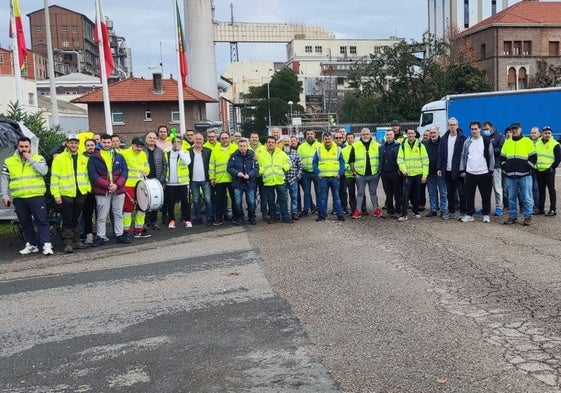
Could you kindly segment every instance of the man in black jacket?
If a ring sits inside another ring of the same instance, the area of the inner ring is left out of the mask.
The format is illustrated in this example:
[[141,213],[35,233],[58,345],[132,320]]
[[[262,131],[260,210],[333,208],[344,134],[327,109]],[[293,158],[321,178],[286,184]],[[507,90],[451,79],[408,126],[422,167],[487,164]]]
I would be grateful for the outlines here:
[[429,137],[428,141],[423,142],[427,151],[429,162],[429,173],[427,179],[427,186],[429,197],[430,210],[426,215],[426,217],[432,217],[437,216],[437,209],[439,209],[441,214],[441,218],[445,220],[449,218],[448,209],[448,201],[446,185],[443,177],[438,174],[438,159],[441,140],[439,131],[437,127],[431,127],[429,131]]
[[[167,170],[167,163],[164,155],[164,151],[156,145],[157,137],[156,132],[150,132],[146,134],[144,150],[147,156],[150,168],[150,172],[148,173],[147,178],[155,178],[161,183],[162,187],[165,187],[165,182]],[[157,230],[160,228],[157,222],[157,211],[151,211],[146,213],[146,226],[150,227],[150,229]],[[164,216],[167,207],[163,206],[160,210]]]

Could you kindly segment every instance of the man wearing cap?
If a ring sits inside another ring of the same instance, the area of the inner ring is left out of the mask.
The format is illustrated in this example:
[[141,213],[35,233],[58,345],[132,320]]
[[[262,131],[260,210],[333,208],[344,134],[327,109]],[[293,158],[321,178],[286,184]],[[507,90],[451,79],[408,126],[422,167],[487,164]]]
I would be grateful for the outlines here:
[[[122,154],[125,158],[128,169],[128,176],[125,185],[126,189],[123,210],[123,218],[124,234],[128,236],[130,232],[132,223],[132,214],[136,207],[136,186],[138,182],[144,180],[150,171],[150,167],[148,161],[147,156],[144,150],[145,143],[143,139],[139,137],[134,137],[132,141],[131,146],[127,149],[122,150]],[[144,228],[145,217],[146,213],[136,208],[135,221],[133,235],[135,238],[150,237]]]
[[533,143],[531,139],[521,135],[522,129],[520,123],[516,122],[511,124],[510,129],[512,133],[512,137],[506,140],[501,150],[501,167],[506,178],[506,184],[508,189],[509,211],[509,218],[503,223],[507,225],[517,224],[518,220],[518,196],[520,195],[524,218],[524,226],[531,225],[533,208],[532,189],[532,173],[537,161],[537,154]]
[[397,120],[392,120],[390,124],[391,129],[394,133],[394,140],[398,142],[399,143],[403,143],[404,139],[406,139],[402,133],[401,130],[400,122]]
[[50,237],[50,231],[45,200],[46,187],[43,177],[48,173],[48,167],[44,158],[40,155],[31,153],[31,140],[27,137],[20,137],[17,142],[17,149],[12,156],[5,159],[0,178],[0,194],[3,200],[4,206],[9,207],[12,200],[14,205],[26,244],[25,248],[19,251],[22,255],[39,252],[33,220],[37,223],[38,230],[39,244],[43,244],[43,255],[52,255],[53,253]]
[[80,239],[80,235],[78,229],[78,219],[83,209],[86,196],[91,190],[91,185],[89,181],[87,168],[88,162],[88,156],[78,153],[79,143],[79,137],[75,134],[69,134],[66,140],[66,147],[64,151],[55,157],[52,164],[50,190],[56,204],[62,206],[62,235],[65,247],[64,253],[72,253],[74,249],[82,249],[87,247]]
[[537,207],[538,214],[544,214],[544,210],[546,194],[545,193],[547,186],[550,202],[550,210],[544,215],[550,217],[556,215],[556,201],[555,178],[555,171],[561,161],[561,149],[560,145],[552,136],[552,131],[551,127],[547,126],[542,129],[542,135],[535,145],[537,156],[536,171],[536,175],[538,183],[539,193],[539,203]]
[[125,185],[128,174],[128,168],[124,158],[120,153],[113,151],[111,143],[111,135],[103,133],[100,137],[100,144],[89,158],[88,165],[88,172],[90,181],[92,185],[92,190],[96,197],[97,221],[96,220],[97,236],[93,243],[94,247],[101,246],[108,240],[106,236],[106,220],[111,208],[113,213],[116,242],[124,244],[130,243],[130,238],[123,234],[123,205],[125,198]]

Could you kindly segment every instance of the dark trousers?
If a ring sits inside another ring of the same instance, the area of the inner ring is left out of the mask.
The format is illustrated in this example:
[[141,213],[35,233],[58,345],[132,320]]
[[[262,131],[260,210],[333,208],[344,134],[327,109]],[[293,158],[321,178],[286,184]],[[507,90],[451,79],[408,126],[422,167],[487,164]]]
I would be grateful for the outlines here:
[[544,211],[546,195],[546,186],[549,194],[550,204],[550,210],[556,211],[556,201],[555,178],[555,169],[550,170],[548,169],[544,171],[536,171],[536,176],[538,181],[539,197],[539,203],[538,207],[537,207],[539,211]]
[[421,187],[421,183],[422,175],[417,175],[413,176],[405,176],[403,180],[403,190],[401,211],[403,216],[407,215],[408,202],[411,198],[412,204],[412,209],[414,214],[418,214],[419,210],[419,203]]
[[[47,209],[44,196],[36,196],[38,197],[24,198],[14,198],[13,201],[18,219],[20,223],[25,241],[33,245],[41,245],[51,242],[50,237],[50,227],[49,225]],[[34,225],[34,219],[38,229],[39,244],[37,241]]]
[[[345,184],[347,189],[349,208],[350,206],[350,212],[353,213],[356,209],[356,179],[353,175],[353,177],[346,177],[345,180]],[[342,203],[343,205],[343,200]]]
[[93,217],[95,210],[96,205],[95,196],[93,193],[88,193],[85,197],[83,206],[83,210],[82,214],[84,225],[84,234],[86,235],[93,232]]
[[446,183],[448,202],[448,209],[451,214],[454,214],[457,209],[461,213],[466,213],[467,209],[466,199],[465,196],[464,180],[465,179],[461,178],[454,180],[451,179],[451,172],[447,171],[446,174]]
[[491,197],[493,182],[493,178],[492,173],[488,173],[476,175],[474,174],[466,173],[465,182],[465,195],[467,208],[466,213],[472,216],[475,212],[475,198],[476,188],[478,188],[481,196],[483,215],[489,215],[491,207]]
[[[401,214],[402,196],[402,178],[401,174],[397,171],[390,172],[382,172],[381,176],[383,188],[386,195],[386,203],[387,213],[392,214],[396,213]],[[394,205],[394,200],[395,202],[395,208]]]
[[83,209],[85,200],[85,196],[81,194],[73,198],[62,196],[62,235],[65,245],[72,245],[73,243],[80,242],[80,238],[78,228],[78,219]]
[[189,189],[188,185],[166,185],[164,192],[164,196],[165,204],[167,209],[167,213],[169,220],[175,220],[175,205],[179,197],[180,202],[181,218],[184,221],[191,221],[191,215],[189,197]]
[[277,214],[277,203],[280,210],[281,219],[284,221],[291,221],[291,218],[288,211],[287,198],[287,193],[286,184],[281,184],[283,185],[264,186],[267,197],[269,213],[272,221],[276,220]]
[[[227,213],[226,213],[228,208],[227,203],[227,193],[229,193],[232,201],[234,201],[233,189],[231,183],[216,183],[214,187],[215,189],[215,203],[214,207],[215,213],[215,222],[223,222]],[[237,218],[235,212],[233,212],[234,218],[235,219]]]

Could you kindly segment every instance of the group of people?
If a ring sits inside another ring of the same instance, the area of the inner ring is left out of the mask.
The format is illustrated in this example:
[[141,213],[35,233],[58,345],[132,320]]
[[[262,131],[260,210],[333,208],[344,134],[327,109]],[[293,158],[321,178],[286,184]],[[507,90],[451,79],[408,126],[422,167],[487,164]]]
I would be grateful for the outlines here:
[[[16,153],[5,160],[0,180],[0,193],[6,207],[13,201],[26,243],[20,254],[38,253],[40,245],[45,255],[53,254],[45,195],[49,194],[62,211],[62,235],[66,253],[91,246],[99,247],[109,240],[106,234],[107,216],[111,216],[111,222],[117,243],[130,244],[131,238],[150,237],[148,230],[158,230],[165,224],[170,230],[180,226],[191,228],[194,224],[220,225],[231,220],[235,225],[256,224],[256,203],[259,196],[262,219],[270,224],[278,222],[290,223],[317,212],[316,221],[325,221],[328,216],[328,193],[332,200],[331,213],[344,222],[346,213],[356,220],[369,213],[365,196],[367,185],[371,204],[370,213],[377,217],[390,216],[406,222],[409,208],[414,218],[421,218],[428,190],[429,208],[426,217],[458,218],[463,222],[475,221],[474,214],[480,214],[483,222],[490,222],[491,196],[495,194],[495,215],[500,216],[508,209],[506,224],[516,224],[520,205],[525,225],[530,225],[533,214],[556,216],[555,170],[561,161],[561,148],[547,126],[531,138],[522,136],[520,123],[513,123],[503,135],[494,129],[491,122],[471,121],[469,136],[459,128],[457,119],[450,118],[445,134],[436,128],[428,129],[422,137],[411,127],[402,136],[400,122],[393,121],[382,142],[376,142],[368,128],[363,128],[358,139],[342,128],[333,133],[323,133],[319,141],[315,131],[307,131],[302,143],[294,136],[282,137],[279,129],[275,127],[262,145],[258,133],[250,133],[248,140],[238,133],[207,131],[206,136],[191,130],[180,136],[163,125],[157,131],[132,139],[130,147],[124,147],[118,135],[99,134],[81,144],[78,134],[67,135],[65,144],[54,152],[47,185],[45,179],[50,167],[42,156],[31,153],[31,141],[25,137],[18,139]],[[144,179],[154,179],[162,186],[164,199],[162,209],[146,212],[137,208],[136,184]],[[380,178],[386,198],[383,207],[379,206],[377,191]],[[475,209],[475,195],[478,188],[481,196],[482,209]],[[550,209],[545,211],[546,188],[549,193]],[[180,203],[180,219],[176,218],[176,202]]]

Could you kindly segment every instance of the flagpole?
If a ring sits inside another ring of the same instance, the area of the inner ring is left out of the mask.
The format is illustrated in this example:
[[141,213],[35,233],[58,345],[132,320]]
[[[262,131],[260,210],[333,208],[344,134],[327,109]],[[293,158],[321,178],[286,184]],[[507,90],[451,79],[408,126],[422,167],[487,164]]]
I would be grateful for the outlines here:
[[181,73],[180,58],[184,53],[182,54],[179,49],[179,30],[178,21],[179,15],[177,14],[178,10],[177,0],[172,0],[175,17],[175,46],[177,54],[176,58],[177,62],[177,71],[178,79],[177,77],[178,97],[179,114],[180,122],[180,133],[183,138],[186,132],[185,115],[184,94],[183,82]]
[[55,76],[52,41],[52,37],[50,29],[50,14],[49,9],[48,0],[44,0],[45,26],[47,46],[48,73],[50,85],[51,118],[50,128],[59,125],[58,105],[56,89]]
[[103,98],[105,122],[105,132],[113,136],[113,131],[111,117],[110,101],[109,96],[105,58],[104,43],[101,24],[103,15],[101,7],[101,0],[95,0],[96,8],[96,18],[97,22],[96,25],[98,40],[98,44],[100,60],[101,77]]
[[14,71],[15,89],[15,99],[18,103],[20,107],[24,105],[22,89],[21,74],[19,55],[18,36],[16,26],[14,9],[13,0],[9,0],[11,13],[10,14],[10,20],[12,35],[12,55]]

